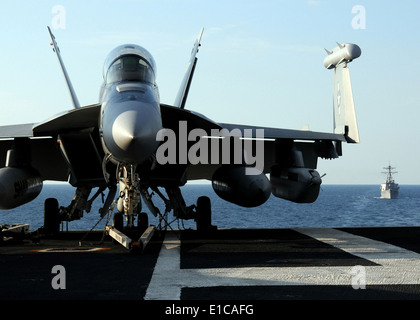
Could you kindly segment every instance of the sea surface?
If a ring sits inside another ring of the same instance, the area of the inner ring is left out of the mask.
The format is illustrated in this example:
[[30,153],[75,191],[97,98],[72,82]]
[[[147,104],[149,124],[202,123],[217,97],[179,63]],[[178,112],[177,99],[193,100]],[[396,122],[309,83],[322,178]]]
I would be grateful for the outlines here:
[[[210,197],[212,205],[212,224],[222,228],[283,228],[306,227],[346,227],[369,226],[420,226],[420,185],[400,185],[399,199],[381,199],[379,185],[323,185],[316,203],[310,204],[297,204],[271,196],[267,202],[260,207],[252,208],[243,208],[225,201],[218,197],[209,184],[198,185],[192,183],[181,188],[187,205],[195,204],[198,197],[204,195]],[[35,200],[16,209],[0,211],[0,224],[7,224],[28,223],[31,231],[43,226],[44,213],[43,208],[45,199],[51,197],[57,198],[61,206],[68,206],[73,198],[75,189],[69,185],[63,184],[45,184],[41,193]],[[81,220],[74,221],[62,226],[64,230],[90,230],[96,225],[95,230],[103,230],[106,222],[106,217],[100,221],[99,209],[102,205],[100,195],[93,204],[90,213],[85,213]],[[172,228],[195,228],[195,221],[176,221],[172,224]],[[158,221],[143,204],[143,210],[149,214],[149,223],[157,225]],[[158,196],[153,195],[155,203],[163,213],[164,209],[163,203]],[[171,212],[168,220],[172,221],[173,217]]]

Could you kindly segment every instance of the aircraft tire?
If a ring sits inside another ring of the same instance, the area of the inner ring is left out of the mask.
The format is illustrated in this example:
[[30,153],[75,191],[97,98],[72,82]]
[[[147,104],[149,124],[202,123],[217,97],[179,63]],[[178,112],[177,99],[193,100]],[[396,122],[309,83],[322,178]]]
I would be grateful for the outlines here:
[[123,214],[120,212],[116,212],[113,217],[113,227],[118,230],[122,232],[124,227],[123,220]]
[[141,233],[142,233],[147,229],[149,225],[148,216],[146,212],[140,212],[138,215],[138,228],[140,232]]
[[45,233],[51,234],[49,233],[55,234],[59,233],[60,227],[59,211],[59,207],[58,200],[55,198],[47,198],[44,203],[44,227]]
[[208,230],[211,226],[211,202],[209,197],[205,196],[202,196],[197,199],[196,214],[196,220],[197,230]]

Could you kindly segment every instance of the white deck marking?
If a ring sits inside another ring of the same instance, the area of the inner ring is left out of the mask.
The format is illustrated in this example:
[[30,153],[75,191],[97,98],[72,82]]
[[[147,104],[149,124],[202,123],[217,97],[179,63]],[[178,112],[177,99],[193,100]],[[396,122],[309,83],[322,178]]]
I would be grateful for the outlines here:
[[[175,232],[167,232],[149,285],[144,300],[179,300],[182,288],[212,287],[219,286],[262,286],[285,285],[345,285],[351,287],[353,278],[352,270],[353,266],[315,267],[255,267],[233,268],[180,269],[180,247],[181,243]],[[385,243],[354,235],[334,229],[322,228],[299,228],[294,230],[336,247],[352,254],[379,264],[379,266],[364,266],[366,273],[366,285],[420,284],[420,255],[411,251]]]

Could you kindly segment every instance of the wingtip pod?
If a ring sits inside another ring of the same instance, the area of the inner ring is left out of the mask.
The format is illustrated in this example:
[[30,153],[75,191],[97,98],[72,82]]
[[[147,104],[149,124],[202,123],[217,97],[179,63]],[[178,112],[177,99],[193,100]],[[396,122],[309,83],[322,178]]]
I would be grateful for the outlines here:
[[333,69],[338,65],[344,62],[347,63],[352,61],[357,58],[361,56],[361,50],[358,45],[349,43],[341,44],[337,42],[338,46],[331,51],[326,50],[328,55],[324,60],[324,64],[325,68],[329,69]]

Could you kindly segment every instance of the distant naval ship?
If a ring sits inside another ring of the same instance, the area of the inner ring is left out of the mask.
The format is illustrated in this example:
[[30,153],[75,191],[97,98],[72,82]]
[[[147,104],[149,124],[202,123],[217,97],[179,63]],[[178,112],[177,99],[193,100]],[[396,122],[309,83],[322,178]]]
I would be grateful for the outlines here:
[[397,173],[392,171],[394,168],[389,165],[383,169],[386,169],[387,171],[383,173],[387,174],[387,178],[385,183],[381,184],[381,198],[388,199],[394,199],[398,197],[399,188],[398,184],[394,182],[394,180],[392,176],[393,173]]

